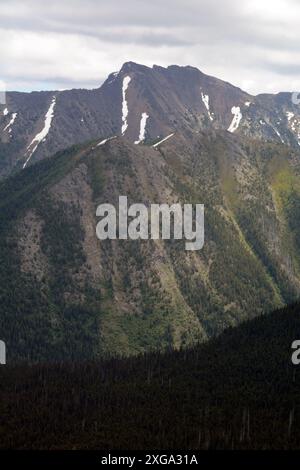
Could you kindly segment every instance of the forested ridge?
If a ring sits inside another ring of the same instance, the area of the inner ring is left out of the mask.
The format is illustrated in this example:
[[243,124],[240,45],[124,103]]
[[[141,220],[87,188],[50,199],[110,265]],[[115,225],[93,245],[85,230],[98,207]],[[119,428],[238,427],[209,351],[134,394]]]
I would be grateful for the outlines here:
[[[299,298],[300,285],[299,226],[297,219],[300,197],[300,154],[281,145],[245,139],[224,132],[207,132],[187,138],[178,133],[155,150],[146,143],[137,147],[119,137],[99,147],[95,141],[74,146],[9,177],[0,184],[0,338],[7,343],[10,360],[46,361],[51,360],[92,360],[109,355],[133,355],[159,349],[191,347],[220,333],[228,327],[293,302]],[[129,203],[203,203],[205,207],[205,242],[202,251],[186,252],[183,240],[98,240],[95,231],[97,223],[96,210],[100,203],[118,204],[119,195],[126,195]]]
[[258,317],[235,328],[229,328],[219,337],[190,349],[162,353],[156,352],[129,358],[117,358],[91,362],[29,365],[24,362],[13,366],[8,365],[0,368],[0,448],[49,449],[212,449],[284,449],[300,447],[300,370],[291,363],[291,343],[300,336],[299,303],[267,315]]

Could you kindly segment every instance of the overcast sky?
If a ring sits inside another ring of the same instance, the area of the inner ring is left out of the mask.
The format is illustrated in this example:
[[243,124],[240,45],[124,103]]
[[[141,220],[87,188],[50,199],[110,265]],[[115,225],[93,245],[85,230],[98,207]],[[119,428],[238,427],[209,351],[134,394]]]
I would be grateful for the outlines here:
[[300,90],[300,0],[294,0],[48,0],[0,0],[0,82],[4,80],[9,90],[32,90],[83,87],[93,88],[99,86],[110,72],[118,70],[123,63],[130,60],[150,66],[154,64],[165,66],[172,64],[196,66],[205,73],[224,79],[252,93]]

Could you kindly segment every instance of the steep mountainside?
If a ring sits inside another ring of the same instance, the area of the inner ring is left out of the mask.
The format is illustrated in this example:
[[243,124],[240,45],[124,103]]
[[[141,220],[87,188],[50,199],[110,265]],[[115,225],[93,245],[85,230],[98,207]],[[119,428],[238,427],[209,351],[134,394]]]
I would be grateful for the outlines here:
[[[99,140],[73,147],[27,168],[4,181],[0,186],[0,338],[6,341],[10,359],[28,359],[35,361],[44,359],[91,358],[106,354],[131,354],[151,349],[187,346],[221,332],[224,328],[296,299],[300,291],[300,230],[298,213],[300,209],[300,152],[279,143],[265,142],[216,129],[194,132],[185,129],[155,147],[148,145],[137,145],[122,137],[97,145]],[[205,243],[202,251],[185,252],[183,240],[157,241],[98,240],[95,234],[97,205],[103,201],[117,205],[119,195],[127,195],[130,203],[205,203]]]
[[0,430],[0,448],[12,449],[163,449],[300,449],[300,381],[299,366],[293,366],[291,360],[291,343],[299,337],[300,325],[299,304],[288,308],[250,321],[236,328],[231,328],[219,337],[191,350],[150,354],[136,358],[118,359],[80,364],[56,364],[29,366],[23,364],[13,367],[7,366],[0,369],[0,411],[2,419]]
[[166,136],[175,131],[179,131],[187,136],[190,132],[197,133],[203,129],[221,129],[251,137],[283,143],[297,147],[300,141],[300,108],[292,103],[291,94],[266,95],[252,96],[229,84],[204,74],[192,67],[171,66],[167,68],[156,66],[151,68],[129,62],[117,73],[111,74],[99,89],[91,90],[77,90],[34,93],[7,93],[7,104],[0,107],[0,177],[8,176],[15,168],[21,168],[74,144],[93,139],[122,135],[131,142],[139,143],[144,140],[150,142]]

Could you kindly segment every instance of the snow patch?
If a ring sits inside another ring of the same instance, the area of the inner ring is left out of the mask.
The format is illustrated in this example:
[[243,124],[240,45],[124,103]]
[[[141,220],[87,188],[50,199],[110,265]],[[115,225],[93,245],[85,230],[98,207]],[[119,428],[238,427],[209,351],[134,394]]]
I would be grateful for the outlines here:
[[281,135],[278,130],[274,125],[270,123],[269,126],[270,124],[270,126],[274,131],[280,139],[283,144],[285,143]]
[[147,119],[149,118],[149,116],[148,114],[144,112],[141,117],[140,126],[139,139],[133,143],[137,144],[136,145],[140,143],[145,140],[145,135]]
[[167,140],[173,136],[174,136],[174,133],[171,133],[171,134],[167,136],[155,144],[151,146],[153,147],[154,148],[155,148]]
[[248,100],[246,103],[245,101],[245,106],[249,107],[251,104],[250,100],[249,102]]
[[202,91],[201,93],[201,97],[204,104],[207,110],[208,114],[209,117],[212,122],[214,118],[213,117],[213,113],[210,112],[209,99],[209,95],[202,94],[204,93]]
[[242,118],[242,114],[240,110],[240,107],[236,106],[238,107],[233,106],[235,107],[232,107],[231,112],[234,116],[230,125],[228,129],[227,130],[232,133],[233,133],[238,129],[240,122]]
[[29,154],[28,158],[26,160],[23,166],[23,170],[26,167],[33,154],[36,150],[40,143],[45,141],[48,134],[50,130],[52,121],[54,114],[54,110],[56,103],[56,96],[53,96],[52,101],[48,110],[45,116],[44,126],[42,130],[36,135],[28,146],[27,151],[32,147],[32,149]]
[[[114,136],[107,138],[99,142],[96,146],[96,147],[104,145],[105,143],[111,140],[116,138],[118,136]],[[94,150],[94,147],[93,148]]]
[[3,130],[4,131],[6,131],[8,128],[8,132],[11,133],[11,128],[13,125],[17,116],[17,113],[13,113],[11,119],[8,124],[7,124]]
[[122,125],[121,132],[123,136],[128,127],[127,119],[128,115],[128,105],[126,99],[126,92],[128,88],[129,82],[130,84],[131,79],[129,76],[125,76],[123,80],[122,89]]
[[6,107],[3,111],[3,115],[6,116],[8,113],[9,112],[7,108]]
[[291,112],[286,112],[287,118],[289,122],[290,122],[293,117],[294,119],[295,114]]
[[296,134],[298,144],[300,147],[300,119],[297,118],[294,113],[290,112],[286,112],[287,117],[289,125],[289,126],[295,135]]

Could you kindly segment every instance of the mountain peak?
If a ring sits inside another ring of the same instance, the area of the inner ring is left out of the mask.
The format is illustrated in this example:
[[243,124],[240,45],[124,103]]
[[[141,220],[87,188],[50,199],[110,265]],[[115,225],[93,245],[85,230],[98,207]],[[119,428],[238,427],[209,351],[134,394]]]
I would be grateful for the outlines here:
[[205,129],[223,130],[261,139],[283,143],[299,148],[300,142],[300,113],[298,107],[292,104],[290,94],[262,95],[255,97],[228,83],[203,73],[197,67],[173,65],[163,67],[159,65],[147,66],[131,61],[123,63],[120,71],[112,73],[99,89],[93,90],[73,90],[56,92],[24,93],[7,93],[7,106],[0,111],[0,144],[3,148],[4,157],[0,162],[0,176],[6,176],[15,165],[23,165],[28,157],[28,148],[32,144],[29,164],[50,155],[75,143],[98,139],[105,139],[118,135],[138,144],[156,142],[175,132],[179,132],[187,135],[196,134]]
[[200,74],[204,75],[198,68],[193,66],[187,65],[182,65],[172,64],[165,67],[157,64],[153,64],[152,67],[137,63],[132,61],[128,61],[123,64],[120,70],[122,72],[128,73],[132,71],[144,71],[144,72],[148,71],[165,72],[169,71],[174,72],[179,72],[184,73],[184,72]]
[[149,67],[132,61],[128,61],[123,64],[120,70],[120,73],[128,73],[136,71],[149,71],[152,69]]

